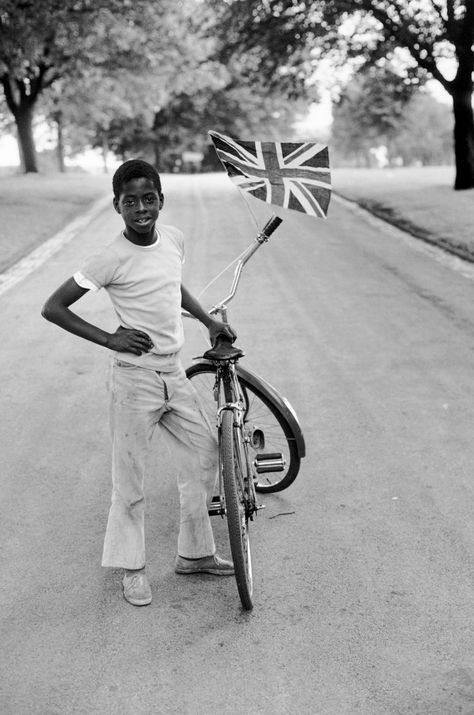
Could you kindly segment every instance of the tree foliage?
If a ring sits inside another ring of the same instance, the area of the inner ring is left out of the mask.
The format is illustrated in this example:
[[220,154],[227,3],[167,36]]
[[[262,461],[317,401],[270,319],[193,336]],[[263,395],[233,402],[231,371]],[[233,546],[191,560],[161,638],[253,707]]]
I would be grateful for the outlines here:
[[[353,58],[371,65],[383,57],[391,56],[399,48],[406,49],[411,58],[405,71],[414,70],[422,75],[425,71],[441,82],[450,93],[457,80],[449,80],[441,71],[439,60],[444,57],[457,57],[460,64],[472,62],[472,43],[474,35],[474,12],[471,8],[472,3],[459,0],[364,0],[227,0],[223,3],[218,0],[209,0],[217,19],[222,43],[221,57],[228,59],[232,56],[255,52],[261,62],[255,69],[270,81],[286,85],[289,81],[306,82],[319,57],[330,52],[341,63]],[[250,56],[249,71],[253,60]]]
[[334,106],[333,113],[332,139],[335,147],[334,155],[358,162],[370,163],[370,150],[381,143],[390,147],[401,123],[407,103],[415,90],[415,86],[407,82],[400,82],[399,76],[388,67],[372,66],[357,74],[349,83]]
[[[280,101],[272,97],[261,97],[248,86],[229,87],[225,84],[222,89],[203,87],[191,93],[180,92],[171,97],[165,105],[154,113],[153,119],[138,111],[127,116],[123,114],[115,114],[108,124],[107,137],[107,147],[123,159],[133,156],[140,157],[152,162],[163,171],[172,171],[178,166],[183,152],[191,150],[206,155],[206,168],[220,168],[220,162],[212,163],[213,151],[209,152],[210,144],[208,132],[211,128],[235,136],[250,137],[256,133],[264,139],[283,138],[298,115],[298,104],[285,102],[283,106]],[[101,147],[103,136],[98,125],[96,134],[91,143]]]
[[263,116],[270,129],[275,127],[274,114],[289,114],[267,96],[267,89],[261,85],[250,88],[242,63],[236,59],[228,67],[216,57],[216,38],[203,37],[201,26],[203,4],[194,0],[162,0],[158,3],[147,0],[0,0],[0,84],[3,88],[5,100],[15,120],[26,171],[35,171],[37,167],[32,129],[34,115],[39,112],[57,129],[61,144],[77,150],[86,143],[117,152],[123,156],[131,153],[153,155],[169,165],[183,148],[202,148],[206,143],[206,128],[218,126],[223,131],[238,131],[254,126]]
[[[241,56],[249,58],[248,71],[257,73],[287,91],[301,92],[311,75],[319,58],[330,53],[341,62],[375,65],[383,58],[397,59],[401,79],[422,80],[429,76],[439,81],[452,98],[455,124],[454,133],[457,174],[455,188],[469,188],[474,186],[474,125],[472,107],[474,56],[474,2],[467,0],[229,0],[224,3],[210,0],[213,10],[220,17],[214,32],[219,32],[222,44],[221,57]],[[445,58],[451,58],[456,68],[453,78],[446,74],[442,63]],[[260,65],[254,58],[261,58]]]
[[199,7],[190,1],[171,8],[161,17],[160,27],[166,39],[158,45],[150,43],[147,48],[151,60],[145,71],[135,71],[134,67],[114,66],[104,68],[92,63],[77,77],[61,78],[43,97],[44,113],[55,119],[59,107],[64,119],[64,131],[70,147],[87,140],[92,145],[116,152],[121,156],[139,155],[154,161],[166,170],[173,167],[184,149],[207,152],[207,130],[211,128],[237,135],[251,134],[254,129],[265,127],[269,138],[287,130],[299,106],[270,93],[261,83],[247,81],[237,59],[226,66],[215,58],[216,39],[202,37]]
[[415,163],[423,165],[445,165],[452,162],[452,124],[449,107],[437,101],[426,92],[421,91],[414,94],[407,105],[400,125],[393,139],[392,146],[393,155],[400,157],[406,166]]
[[[60,132],[61,142],[75,151],[90,143],[124,156],[142,154],[170,169],[183,149],[206,150],[208,128],[243,137],[255,134],[268,139],[291,139],[291,124],[299,108],[296,97],[313,98],[318,90],[313,76],[322,58],[329,56],[341,66],[351,64],[356,74],[335,109],[336,121],[344,125],[345,111],[367,136],[398,137],[400,113],[411,93],[431,75],[440,81],[454,99],[458,189],[474,185],[474,132],[471,101],[472,92],[474,4],[452,0],[206,0],[47,0],[0,0],[0,89],[4,88],[0,113],[8,120],[3,105],[15,120],[26,170],[37,170],[32,129],[35,112],[47,117]],[[452,56],[457,68],[454,78],[443,75],[442,59]],[[356,128],[347,124],[340,143],[357,134]]]
[[[163,0],[158,4],[143,0],[23,0],[0,0],[0,81],[7,104],[15,119],[26,170],[36,171],[35,149],[32,133],[32,122],[38,101],[48,89],[62,83],[62,90],[66,97],[71,96],[71,84],[76,88],[83,82],[90,85],[101,81],[103,77],[118,78],[122,69],[129,83],[133,84],[133,75],[158,74],[165,49],[175,52],[174,39],[167,36],[168,24],[164,19],[176,12],[176,5],[170,0]],[[62,92],[55,91],[57,99]]]
[[385,68],[380,69],[372,67],[368,71],[358,73],[348,85],[333,109],[333,120],[331,136],[333,160],[340,165],[372,166],[375,162],[375,150],[382,145],[386,148],[388,163],[396,165],[400,160],[405,166],[415,163],[424,165],[450,163],[452,138],[450,110],[448,106],[437,101],[427,92],[410,85],[401,85],[396,74]]

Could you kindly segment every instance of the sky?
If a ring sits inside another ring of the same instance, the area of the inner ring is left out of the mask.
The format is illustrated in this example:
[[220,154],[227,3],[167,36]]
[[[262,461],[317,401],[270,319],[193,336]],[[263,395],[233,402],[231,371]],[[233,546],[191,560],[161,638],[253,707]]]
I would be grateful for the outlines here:
[[0,138],[0,166],[14,166],[19,165],[19,156],[17,143],[14,137],[10,135],[2,135]]

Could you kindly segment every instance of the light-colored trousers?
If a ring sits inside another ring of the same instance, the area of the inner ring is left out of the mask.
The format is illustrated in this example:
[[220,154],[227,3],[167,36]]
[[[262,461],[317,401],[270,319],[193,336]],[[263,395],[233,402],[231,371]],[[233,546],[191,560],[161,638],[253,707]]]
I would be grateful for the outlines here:
[[[200,407],[198,398],[182,367],[171,373],[160,373],[116,360],[112,364],[109,383],[112,442],[112,498],[105,537],[102,566],[139,569],[145,566],[145,536],[144,527],[145,505],[144,483],[153,432],[157,424],[171,442],[172,452],[177,461],[180,504],[180,526],[178,540],[178,555],[190,558],[198,558],[215,553],[215,544],[207,508],[216,485],[218,457],[216,439]],[[159,474],[148,474],[148,478],[160,478]]]

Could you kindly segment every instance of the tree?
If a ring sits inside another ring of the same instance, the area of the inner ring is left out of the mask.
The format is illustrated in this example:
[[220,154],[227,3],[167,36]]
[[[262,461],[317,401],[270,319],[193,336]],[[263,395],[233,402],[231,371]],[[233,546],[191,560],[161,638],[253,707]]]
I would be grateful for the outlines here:
[[[110,37],[110,17],[106,34],[96,22],[96,30],[88,39],[88,63],[82,65],[80,73],[69,73],[56,81],[52,87],[44,92],[39,107],[52,124],[59,126],[56,118],[60,115],[66,146],[79,151],[85,144],[101,147],[105,158],[110,149],[122,155],[139,154],[153,158],[153,148],[158,151],[156,132],[153,127],[159,114],[170,119],[162,130],[168,132],[162,139],[164,144],[170,135],[177,136],[186,117],[178,115],[173,107],[179,96],[207,91],[212,92],[228,81],[225,68],[208,58],[211,42],[198,37],[199,28],[193,26],[195,0],[161,2],[159,9],[154,2],[148,0],[148,20],[136,28],[137,22],[129,17],[127,32],[121,33],[114,43]],[[131,48],[124,61],[114,61],[115,47],[118,41],[122,49]],[[123,18],[121,14],[117,21],[119,31]],[[138,52],[139,57],[132,61],[133,52]]]
[[394,155],[393,144],[402,124],[406,107],[417,86],[407,82],[400,82],[399,76],[387,65],[369,67],[356,75],[348,84],[333,109],[333,123],[331,136],[334,143],[336,156],[340,156],[370,165],[370,151],[377,145],[383,144],[387,147],[389,158]]
[[66,88],[70,82],[78,83],[91,69],[105,76],[119,72],[120,68],[135,72],[150,70],[159,57],[157,50],[166,30],[161,27],[160,21],[173,6],[172,0],[164,0],[157,5],[146,0],[98,0],[94,3],[89,0],[0,0],[0,83],[8,106],[14,117],[25,171],[37,172],[36,154],[32,130],[34,114],[40,97],[60,79]]
[[131,71],[120,68],[117,72],[112,70],[104,76],[101,70],[94,69],[83,73],[79,80],[71,80],[65,83],[60,79],[51,89],[47,91],[39,104],[39,110],[51,124],[58,126],[57,116],[60,115],[63,137],[64,150],[74,155],[87,147],[101,148],[104,164],[104,170],[107,171],[108,152],[117,150],[119,154],[123,153],[117,146],[117,130],[134,121],[135,117],[147,117],[147,121],[151,121],[153,113],[151,106],[157,95],[150,88],[150,81],[136,75]]
[[449,106],[436,100],[426,91],[419,91],[414,94],[406,106],[402,120],[392,143],[393,153],[402,159],[404,164],[409,165],[415,163],[423,165],[445,165],[452,162],[452,127],[451,112]]
[[[214,32],[219,31],[222,58],[236,56],[247,57],[247,72],[267,77],[269,81],[289,91],[301,93],[307,80],[314,70],[314,64],[323,55],[330,53],[342,60],[373,65],[383,57],[398,60],[402,82],[408,73],[423,80],[428,75],[438,81],[451,96],[454,116],[454,147],[456,167],[455,189],[474,188],[474,121],[472,103],[474,60],[474,1],[467,0],[228,0],[224,3],[212,0],[210,4],[218,19]],[[446,57],[453,60],[456,70],[451,80],[443,69],[443,61]]]
[[162,170],[172,170],[184,150],[192,150],[206,153],[209,141],[206,131],[211,128],[237,135],[251,134],[256,127],[266,126],[269,139],[289,128],[298,109],[297,105],[272,95],[262,86],[251,85],[241,75],[237,62],[225,66],[213,57],[215,43],[213,39],[202,40],[200,23],[195,22],[195,0],[180,4],[179,13],[168,12],[161,20],[161,30],[166,22],[166,42],[160,43],[152,72],[134,74],[122,69],[117,76],[110,70],[107,77],[90,70],[79,82],[69,82],[66,87],[60,86],[65,127],[70,126],[71,132],[65,130],[70,144],[77,136],[77,127],[81,127],[81,137],[88,137],[90,143],[118,153],[121,157],[140,156],[153,162]]
[[[251,136],[258,130],[262,138],[272,139],[283,134],[295,119],[299,105],[287,102],[282,106],[281,100],[256,94],[253,89],[245,85],[233,86],[224,85],[221,89],[203,87],[191,93],[180,92],[170,98],[163,108],[155,112],[152,124],[143,114],[137,114],[132,117],[118,116],[111,121],[108,134],[109,147],[124,159],[134,156],[145,158],[164,171],[174,170],[184,151],[189,150],[207,154],[210,143],[207,132],[211,128],[236,136]],[[262,125],[265,129],[262,135]]]
[[412,88],[402,101],[393,100],[392,90],[398,91],[400,85],[396,82],[392,87],[384,72],[374,81],[370,75],[359,74],[349,84],[334,107],[331,138],[333,146],[332,156],[337,164],[373,165],[373,150],[383,144],[388,148],[387,157],[390,164],[401,160],[404,165],[420,164],[425,165],[446,164],[452,161],[452,145],[451,112],[448,105],[440,103],[424,89]]

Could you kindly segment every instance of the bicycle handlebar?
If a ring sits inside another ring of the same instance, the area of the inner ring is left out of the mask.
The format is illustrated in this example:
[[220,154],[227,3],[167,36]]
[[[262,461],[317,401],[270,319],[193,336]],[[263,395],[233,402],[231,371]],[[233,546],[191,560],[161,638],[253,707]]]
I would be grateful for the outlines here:
[[282,223],[282,219],[277,215],[273,215],[267,223],[262,230],[260,235],[261,235],[268,239],[271,235],[278,227]]
[[246,250],[241,256],[237,264],[234,274],[233,281],[229,295],[211,309],[208,313],[213,314],[220,312],[225,316],[225,306],[235,295],[242,271],[245,264],[264,242],[266,242],[271,235],[282,222],[280,217],[273,215],[258,235],[255,240]]
[[[272,234],[278,227],[282,223],[282,219],[278,215],[273,215],[267,222],[252,244],[245,250],[238,261],[234,274],[233,281],[229,295],[208,311],[210,315],[220,313],[225,321],[226,309],[226,305],[235,295],[242,271],[244,266],[250,258],[258,249],[263,243],[267,241]],[[190,313],[182,312],[183,317],[193,317]]]

